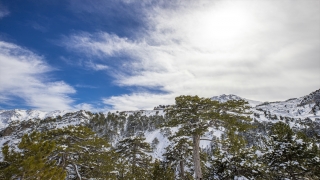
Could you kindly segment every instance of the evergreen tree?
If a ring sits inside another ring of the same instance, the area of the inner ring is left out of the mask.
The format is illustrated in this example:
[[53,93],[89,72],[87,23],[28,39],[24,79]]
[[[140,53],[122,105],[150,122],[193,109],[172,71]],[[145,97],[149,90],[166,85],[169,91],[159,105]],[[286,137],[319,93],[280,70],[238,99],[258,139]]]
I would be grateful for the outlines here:
[[56,143],[54,141],[50,141],[46,140],[41,137],[41,133],[34,132],[29,135],[27,133],[23,136],[21,141],[18,146],[20,151],[16,152],[7,145],[2,148],[4,159],[7,165],[0,170],[1,178],[6,179],[29,179],[40,180],[44,179],[53,180],[58,180],[66,178],[66,172],[60,167],[55,166],[55,161],[50,161],[49,157],[56,147]]
[[221,141],[221,145],[214,150],[212,158],[210,162],[211,165],[208,172],[207,177],[209,179],[235,179],[238,177],[244,177],[248,179],[257,179],[262,178],[263,180],[265,169],[265,165],[259,159],[261,156],[261,152],[254,147],[247,147],[246,144],[247,144],[243,137],[240,136],[232,131],[227,132],[227,138]]
[[277,122],[272,128],[271,132],[272,134],[270,139],[267,143],[267,149],[265,154],[264,159],[268,166],[270,171],[269,176],[272,178],[282,178],[303,179],[304,177],[308,177],[312,179],[319,179],[320,177],[319,169],[320,165],[320,159],[318,147],[307,136],[301,132],[295,134],[288,124],[281,122]]
[[195,175],[195,179],[198,180],[203,179],[202,170],[201,171],[200,150],[199,145],[200,143],[200,138],[206,131],[207,133],[208,128],[214,124],[226,124],[228,127],[228,124],[234,124],[242,120],[249,120],[249,118],[243,115],[249,108],[246,102],[242,100],[236,101],[228,101],[224,103],[221,103],[217,101],[213,101],[208,98],[200,98],[197,96],[180,96],[175,98],[175,105],[169,107],[164,110],[167,112],[168,120],[164,126],[170,127],[174,127],[179,126],[179,129],[175,136],[191,136],[193,141],[193,159]]
[[67,174],[67,179],[106,178],[113,179],[117,178],[111,172],[115,170],[116,166],[113,162],[117,161],[114,156],[109,144],[104,140],[95,136],[93,132],[88,128],[80,126],[79,127],[69,126],[70,127],[43,132],[34,132],[29,135],[27,134],[23,136],[22,141],[18,144],[19,151],[14,151],[7,146],[3,147],[4,161],[9,165],[0,171],[6,179],[14,178],[29,179],[65,179]]
[[191,165],[190,162],[192,162],[192,142],[186,138],[175,138],[177,139],[173,139],[173,143],[166,147],[166,151],[163,155],[166,159],[167,162],[170,166],[175,167],[180,170],[179,171],[179,179],[183,180],[186,179],[187,174],[185,168],[191,169]]
[[151,146],[154,151],[159,143],[159,141],[157,137],[155,137],[152,142],[151,145]]
[[68,171],[69,175],[74,175],[78,177],[78,179],[89,178],[98,178],[113,177],[113,174],[109,173],[115,170],[115,160],[111,160],[114,158],[113,153],[108,142],[101,138],[98,138],[89,128],[81,126],[76,127],[74,126],[69,126],[62,129],[55,129],[44,134],[45,138],[54,140],[57,142],[58,146],[52,154],[50,158],[57,160],[57,165],[62,167],[65,169],[73,169],[71,170],[77,174],[73,174]]
[[152,173],[150,179],[155,180],[174,180],[174,172],[171,167],[172,166],[165,166],[165,163],[161,162],[160,162],[157,158],[153,164]]
[[117,146],[116,151],[121,158],[130,166],[130,172],[128,173],[124,171],[122,172],[127,174],[121,174],[122,177],[128,176],[126,177],[129,179],[137,177],[141,178],[145,177],[147,177],[148,173],[150,174],[150,164],[152,159],[151,156],[147,155],[147,152],[151,152],[152,151],[149,143],[145,142],[145,138],[141,136],[134,137],[132,136],[119,141],[119,142]]

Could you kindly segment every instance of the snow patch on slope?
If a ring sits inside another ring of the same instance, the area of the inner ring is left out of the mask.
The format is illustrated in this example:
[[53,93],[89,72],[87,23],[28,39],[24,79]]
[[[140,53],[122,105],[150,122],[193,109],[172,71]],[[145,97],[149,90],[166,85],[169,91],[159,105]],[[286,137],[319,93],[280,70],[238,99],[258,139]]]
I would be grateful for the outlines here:
[[211,100],[222,102],[226,102],[230,100],[244,100],[248,102],[251,107],[256,107],[254,106],[258,105],[262,103],[261,101],[252,100],[244,98],[241,97],[233,94],[225,95],[227,94],[223,94],[219,96],[215,96],[211,97]]
[[62,116],[68,112],[66,111],[62,111],[58,110],[49,112],[47,112],[36,110],[22,110],[16,109],[14,110],[0,110],[0,130],[6,128],[11,122],[16,121],[24,121],[32,119],[44,119],[48,117],[56,118],[58,116]]

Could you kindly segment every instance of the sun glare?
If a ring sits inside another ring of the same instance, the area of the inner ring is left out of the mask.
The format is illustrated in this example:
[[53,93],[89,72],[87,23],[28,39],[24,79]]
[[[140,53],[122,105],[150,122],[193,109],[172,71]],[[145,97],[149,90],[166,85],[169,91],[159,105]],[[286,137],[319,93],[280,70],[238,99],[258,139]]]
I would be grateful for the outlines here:
[[245,10],[240,7],[227,7],[220,9],[213,8],[208,8],[204,11],[199,11],[195,14],[188,15],[188,18],[192,19],[187,30],[187,35],[191,43],[202,49],[211,49],[227,50],[231,48],[236,45],[239,40],[244,39],[248,34],[252,25],[252,19]]

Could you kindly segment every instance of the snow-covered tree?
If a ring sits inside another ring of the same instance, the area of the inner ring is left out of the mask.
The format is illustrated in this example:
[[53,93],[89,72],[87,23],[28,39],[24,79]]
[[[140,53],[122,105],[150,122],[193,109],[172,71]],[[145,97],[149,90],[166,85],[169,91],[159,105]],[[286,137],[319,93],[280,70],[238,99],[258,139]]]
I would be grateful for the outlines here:
[[174,172],[171,168],[171,166],[165,166],[165,163],[161,162],[160,161],[156,159],[154,163],[153,164],[152,173],[150,179],[155,180],[174,180]]
[[9,166],[0,171],[1,173],[10,178],[31,179],[65,179],[67,174],[67,179],[106,178],[113,178],[114,174],[111,173],[116,169],[116,159],[112,160],[115,156],[107,141],[96,136],[89,128],[81,126],[70,126],[68,127],[42,132],[34,132],[30,134],[25,134],[18,146],[19,151],[12,149],[7,146],[3,147],[4,161],[8,163]]
[[8,145],[4,146],[2,150],[4,157],[4,161],[7,165],[0,169],[0,178],[3,179],[48,179],[57,180],[66,178],[66,173],[62,167],[55,166],[55,161],[49,161],[49,157],[56,148],[57,146],[54,141],[47,141],[41,138],[41,133],[34,132],[29,135],[27,133],[23,136],[21,141],[19,145],[20,152],[10,149]]
[[306,177],[313,179],[319,179],[320,177],[319,169],[320,165],[320,152],[316,144],[312,142],[312,139],[307,138],[307,136],[301,132],[295,134],[288,124],[281,122],[277,122],[272,128],[271,133],[271,137],[269,141],[267,141],[267,149],[264,155],[264,159],[266,163],[269,168],[269,175],[273,178],[283,178],[302,179]]
[[248,179],[256,179],[262,178],[263,180],[265,169],[265,165],[259,159],[262,155],[261,151],[254,147],[247,147],[247,143],[245,142],[244,138],[233,132],[228,132],[227,138],[223,139],[219,144],[214,150],[213,155],[210,161],[210,166],[208,171],[207,178],[211,180],[215,179],[219,180],[220,179],[234,179],[242,177]]
[[[117,153],[130,168],[129,175],[133,177],[141,177],[139,178],[146,177],[148,174],[148,169],[149,169],[152,158],[146,153],[151,152],[151,147],[149,143],[145,142],[145,138],[141,136],[137,136],[137,137],[132,136],[127,138],[126,138],[118,142],[116,150]],[[125,173],[120,176],[125,176]],[[125,171],[122,172],[126,173]]]
[[246,102],[242,100],[236,101],[234,100],[221,103],[217,101],[213,101],[208,98],[201,98],[197,96],[180,96],[175,98],[175,105],[170,106],[165,109],[168,117],[168,120],[164,126],[170,127],[174,127],[178,126],[179,129],[175,136],[187,136],[192,138],[193,142],[193,159],[195,175],[195,179],[198,180],[203,179],[201,167],[200,154],[200,138],[206,131],[207,133],[209,127],[215,124],[224,124],[228,126],[242,120],[249,120],[249,118],[243,115],[249,108]]
[[172,140],[174,141],[167,148],[166,146],[166,151],[163,155],[166,159],[166,161],[169,165],[178,169],[179,169],[179,179],[184,180],[186,176],[188,176],[185,171],[186,166],[190,170],[191,166],[190,162],[192,162],[192,142],[187,138],[177,138]]

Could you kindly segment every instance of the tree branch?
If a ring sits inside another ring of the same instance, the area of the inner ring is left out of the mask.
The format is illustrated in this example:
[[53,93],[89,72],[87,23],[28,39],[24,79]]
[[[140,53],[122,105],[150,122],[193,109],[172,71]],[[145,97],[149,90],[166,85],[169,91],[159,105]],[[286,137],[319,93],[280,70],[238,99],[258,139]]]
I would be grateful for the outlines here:
[[74,167],[76,171],[77,175],[79,179],[80,180],[82,180],[81,176],[78,171],[78,168],[76,164],[73,164]]

